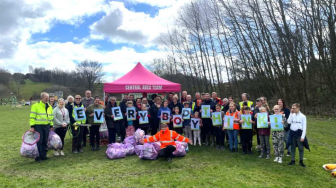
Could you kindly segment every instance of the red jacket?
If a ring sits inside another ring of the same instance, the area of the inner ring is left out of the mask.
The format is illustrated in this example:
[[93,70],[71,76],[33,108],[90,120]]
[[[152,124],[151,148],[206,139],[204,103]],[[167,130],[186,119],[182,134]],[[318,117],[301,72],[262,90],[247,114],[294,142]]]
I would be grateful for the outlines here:
[[163,132],[162,130],[157,133],[157,134],[146,139],[144,139],[144,143],[153,142],[161,142],[161,148],[165,148],[169,145],[172,145],[176,147],[175,139],[176,140],[183,142],[189,142],[189,139],[180,135],[174,131],[168,129],[168,128]]

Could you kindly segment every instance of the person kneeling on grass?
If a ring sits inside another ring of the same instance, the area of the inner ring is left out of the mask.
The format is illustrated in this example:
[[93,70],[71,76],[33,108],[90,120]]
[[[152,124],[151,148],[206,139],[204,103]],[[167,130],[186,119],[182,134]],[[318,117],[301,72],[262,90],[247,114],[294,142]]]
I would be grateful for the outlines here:
[[175,132],[176,131],[169,130],[168,125],[164,123],[162,123],[161,126],[161,131],[159,131],[156,135],[149,137],[145,139],[140,140],[140,143],[145,144],[143,143],[156,142],[160,142],[161,144],[161,149],[159,153],[159,157],[164,157],[168,158],[168,162],[171,162],[173,154],[173,153],[176,149],[176,144],[174,140],[177,140],[183,142],[187,142],[190,144],[192,144],[192,140],[191,140],[188,138],[182,136]]

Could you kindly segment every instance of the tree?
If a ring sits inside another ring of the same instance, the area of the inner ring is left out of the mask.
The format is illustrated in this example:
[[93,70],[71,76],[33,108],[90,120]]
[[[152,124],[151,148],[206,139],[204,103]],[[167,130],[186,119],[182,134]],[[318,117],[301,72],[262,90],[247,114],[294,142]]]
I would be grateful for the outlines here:
[[96,61],[86,60],[85,60],[81,62],[76,66],[76,72],[79,78],[77,81],[85,90],[91,90],[92,92],[96,91],[97,87],[99,83],[102,83],[102,79],[104,75],[103,68],[102,64]]

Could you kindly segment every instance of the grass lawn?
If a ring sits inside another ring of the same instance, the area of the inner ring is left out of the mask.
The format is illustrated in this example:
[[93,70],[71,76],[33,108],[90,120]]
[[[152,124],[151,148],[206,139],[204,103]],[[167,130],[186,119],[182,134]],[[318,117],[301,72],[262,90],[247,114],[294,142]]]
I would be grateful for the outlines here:
[[[20,85],[20,91],[19,95],[22,97],[17,96],[17,100],[20,101],[23,99],[27,101],[28,101],[30,97],[34,94],[34,92],[38,93],[38,94],[45,90],[47,88],[52,86],[52,84],[50,83],[44,83],[40,82],[36,83],[31,81],[32,80],[26,79],[25,82],[26,82],[24,85]],[[8,97],[9,99],[9,96]]]
[[336,147],[335,142],[336,122],[319,119],[308,118],[308,137],[312,152],[305,151],[305,162],[307,169],[298,165],[292,166],[286,166],[290,161],[289,157],[284,157],[284,164],[274,163],[273,151],[271,160],[259,159],[256,152],[251,156],[245,156],[240,153],[230,153],[226,151],[218,151],[211,147],[190,146],[190,152],[183,158],[174,159],[171,164],[162,159],[151,161],[144,161],[135,156],[129,156],[124,159],[114,160],[107,159],[105,153],[106,148],[102,147],[100,151],[91,151],[88,147],[84,148],[84,154],[70,154],[71,139],[68,137],[65,144],[65,157],[54,157],[52,152],[48,152],[49,160],[38,164],[32,160],[20,156],[21,136],[29,127],[29,107],[25,106],[21,108],[11,108],[7,106],[0,106],[1,125],[0,149],[1,153],[0,164],[0,187],[128,187],[336,187],[336,178],[331,177],[329,173],[323,170],[322,165],[328,163],[336,163]]

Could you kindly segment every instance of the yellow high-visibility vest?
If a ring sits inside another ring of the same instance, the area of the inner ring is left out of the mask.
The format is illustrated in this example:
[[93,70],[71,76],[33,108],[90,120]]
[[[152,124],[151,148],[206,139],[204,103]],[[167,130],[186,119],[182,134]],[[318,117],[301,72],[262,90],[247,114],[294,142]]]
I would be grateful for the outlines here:
[[[247,104],[249,108],[250,106],[250,109],[253,104],[253,102],[252,101],[248,101]],[[243,107],[243,103],[244,101],[240,102],[239,103],[241,110]]]
[[[75,105],[74,106],[72,115],[75,120],[75,114],[74,116],[75,112],[75,108],[80,108]],[[77,124],[85,124],[86,122],[86,120],[81,120],[83,121],[76,121]],[[82,107],[84,107],[83,103],[81,106]]]
[[53,125],[53,110],[52,106],[48,103],[47,104],[48,106],[46,111],[46,104],[41,101],[38,102],[32,105],[30,115],[30,121],[29,119],[30,126],[39,125]]

